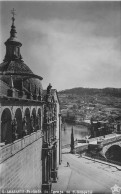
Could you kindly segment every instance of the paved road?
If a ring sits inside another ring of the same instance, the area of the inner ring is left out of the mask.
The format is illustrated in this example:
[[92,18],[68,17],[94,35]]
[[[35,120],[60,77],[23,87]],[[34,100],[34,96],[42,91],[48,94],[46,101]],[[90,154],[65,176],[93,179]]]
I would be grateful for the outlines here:
[[[59,171],[59,182],[54,185],[53,190],[61,190],[65,191],[80,190],[89,190],[94,192],[92,193],[112,193],[111,188],[112,187],[116,184],[121,187],[121,171],[117,170],[115,167],[111,167],[107,165],[103,164],[90,160],[83,158],[78,155],[73,155],[67,152],[63,154],[63,161]],[[70,166],[71,167],[67,167],[67,161],[69,162]]]

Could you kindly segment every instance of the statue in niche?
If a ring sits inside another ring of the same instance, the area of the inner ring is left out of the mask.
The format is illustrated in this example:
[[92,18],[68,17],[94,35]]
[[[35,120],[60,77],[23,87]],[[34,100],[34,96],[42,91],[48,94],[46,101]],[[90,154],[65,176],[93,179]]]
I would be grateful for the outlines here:
[[40,123],[40,119],[41,119],[39,114],[37,114],[36,121],[36,126],[35,127],[36,131],[40,129],[41,128]]
[[33,133],[35,131],[34,120],[33,114],[30,119],[31,121],[31,127]]
[[12,141],[13,141],[17,140],[19,135],[18,136],[17,125],[17,121],[15,117],[12,122]]
[[28,133],[27,127],[27,123],[26,116],[24,116],[23,121],[23,127],[22,136],[26,136]]

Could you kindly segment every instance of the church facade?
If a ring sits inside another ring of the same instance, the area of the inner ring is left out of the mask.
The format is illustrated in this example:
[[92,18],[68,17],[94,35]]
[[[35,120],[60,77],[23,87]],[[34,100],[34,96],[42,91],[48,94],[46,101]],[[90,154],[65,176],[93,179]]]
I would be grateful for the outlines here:
[[4,190],[9,189],[24,189],[32,191],[32,189],[38,189],[42,191],[42,193],[50,193],[51,191],[52,182],[57,182],[58,176],[58,168],[61,163],[61,116],[60,112],[58,95],[56,90],[52,89],[51,83],[47,88],[48,89],[43,91],[41,80],[43,79],[40,75],[35,75],[30,69],[24,62],[21,55],[20,49],[22,45],[20,41],[17,38],[16,33],[17,35],[15,24],[14,12],[13,10],[12,24],[10,34],[10,38],[5,42],[6,50],[5,59],[4,57],[3,63],[0,64],[0,121],[1,119],[0,128],[0,158],[1,176],[0,189]]

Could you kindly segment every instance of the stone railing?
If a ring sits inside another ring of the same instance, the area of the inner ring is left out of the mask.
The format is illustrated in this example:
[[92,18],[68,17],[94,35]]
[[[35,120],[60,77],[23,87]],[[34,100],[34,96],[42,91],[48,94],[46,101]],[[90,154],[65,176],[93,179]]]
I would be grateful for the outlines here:
[[70,148],[70,144],[65,144],[67,145],[62,145],[62,149],[66,148]]
[[104,139],[103,142],[104,147],[105,146],[111,143],[112,143],[116,142],[121,141],[121,134],[120,136],[116,136],[109,139]]
[[95,159],[96,159],[107,162],[107,164],[108,162],[110,166],[110,163],[113,164],[121,166],[121,162],[116,161],[112,160],[102,157],[101,157],[97,155],[96,155],[92,157],[90,157],[91,156],[87,154],[85,155],[89,157]]
[[21,139],[19,139],[10,144],[5,145],[1,147],[0,148],[0,163],[2,163],[2,162],[18,152],[34,142],[35,141],[36,141],[40,138],[42,137],[42,132],[43,131],[39,130],[36,132],[32,133],[29,135],[25,136]]
[[83,143],[85,144],[75,147],[74,152],[77,153],[81,153],[87,151],[88,147],[88,143]]
[[[66,148],[70,148],[72,146],[69,144],[65,144],[67,145],[62,145],[62,149]],[[76,139],[74,142],[74,146],[76,146],[78,142]]]
[[[95,141],[99,138],[104,138],[104,137],[104,136],[99,136],[100,137],[96,137],[88,139],[89,142],[91,142]],[[109,137],[114,137],[114,134],[109,134],[107,135],[106,136],[105,134],[105,138]]]

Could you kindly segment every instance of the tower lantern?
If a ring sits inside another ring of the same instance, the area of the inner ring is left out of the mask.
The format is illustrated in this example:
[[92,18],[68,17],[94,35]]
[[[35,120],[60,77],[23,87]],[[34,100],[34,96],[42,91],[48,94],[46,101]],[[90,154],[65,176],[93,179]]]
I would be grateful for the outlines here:
[[16,33],[17,35],[15,24],[15,14],[16,16],[15,11],[14,7],[12,11],[11,12],[12,16],[11,20],[12,18],[12,23],[10,33],[10,38],[6,40],[8,41],[5,42],[6,50],[6,54],[4,60],[5,61],[21,60],[22,58],[20,52],[20,47],[22,46],[21,42],[17,39]]

